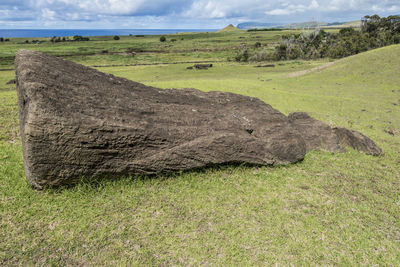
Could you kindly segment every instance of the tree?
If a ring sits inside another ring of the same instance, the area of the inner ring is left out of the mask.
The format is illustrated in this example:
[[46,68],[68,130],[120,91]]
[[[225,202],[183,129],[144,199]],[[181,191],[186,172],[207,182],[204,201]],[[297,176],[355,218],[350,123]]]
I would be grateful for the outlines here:
[[87,37],[83,37],[79,35],[75,35],[74,37],[73,35],[73,41],[89,41],[89,38]]
[[357,32],[353,29],[355,28],[348,27],[346,28],[344,28],[340,29],[339,33],[340,35],[347,36],[353,35]]
[[287,49],[287,45],[285,44],[280,44],[280,45],[276,47],[276,52],[275,50],[276,55],[276,59],[279,60],[285,60],[287,59],[287,55],[286,53]]

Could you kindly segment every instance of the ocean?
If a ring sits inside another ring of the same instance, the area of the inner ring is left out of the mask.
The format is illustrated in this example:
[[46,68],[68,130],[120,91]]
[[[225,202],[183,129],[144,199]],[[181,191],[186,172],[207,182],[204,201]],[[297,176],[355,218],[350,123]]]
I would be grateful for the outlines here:
[[83,36],[95,36],[118,35],[155,35],[170,34],[184,32],[216,32],[218,29],[0,29],[0,37],[9,38],[24,37],[28,38],[41,37],[51,37],[56,36],[58,37],[80,35]]

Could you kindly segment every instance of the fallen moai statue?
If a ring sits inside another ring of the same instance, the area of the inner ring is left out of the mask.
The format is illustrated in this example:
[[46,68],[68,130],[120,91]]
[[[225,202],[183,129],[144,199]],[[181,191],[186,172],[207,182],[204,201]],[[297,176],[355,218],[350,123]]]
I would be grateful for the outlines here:
[[205,70],[209,70],[207,69],[213,67],[213,64],[195,64],[195,65],[187,67],[187,69],[194,69]]
[[[224,163],[247,163],[259,165],[274,165],[294,163],[303,159],[307,150],[322,148],[333,152],[340,151],[347,145],[373,155],[383,152],[370,139],[359,133],[341,128],[333,128],[302,113],[295,113],[287,117],[267,104],[255,98],[224,92],[204,92],[193,89],[159,89],[101,72],[66,60],[36,52],[21,50],[16,55],[15,63],[22,142],[26,176],[29,183],[37,188],[71,183],[82,176],[89,177],[117,176],[135,174],[151,174],[189,169]],[[324,137],[329,131],[329,138]]]

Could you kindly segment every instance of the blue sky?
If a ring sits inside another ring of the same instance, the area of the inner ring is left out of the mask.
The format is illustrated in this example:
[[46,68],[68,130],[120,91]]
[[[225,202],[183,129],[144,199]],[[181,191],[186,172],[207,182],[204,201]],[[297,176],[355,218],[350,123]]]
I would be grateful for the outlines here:
[[365,0],[276,0],[272,1],[262,0],[157,0],[0,0],[0,28],[54,28],[75,29],[82,28],[86,29],[93,28],[111,29],[122,28],[132,29],[149,28],[202,28],[206,29],[219,28],[231,23],[235,25],[241,22],[254,21],[260,22],[283,23],[301,22],[315,20],[329,22],[357,20],[368,14],[377,14],[383,16],[394,14],[400,14],[400,0],[383,0],[379,1]]

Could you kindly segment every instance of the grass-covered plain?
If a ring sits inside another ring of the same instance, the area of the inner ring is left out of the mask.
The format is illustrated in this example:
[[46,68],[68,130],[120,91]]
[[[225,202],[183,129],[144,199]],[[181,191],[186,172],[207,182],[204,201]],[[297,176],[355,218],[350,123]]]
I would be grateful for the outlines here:
[[[385,150],[385,156],[373,157],[351,150],[343,154],[332,154],[322,150],[308,153],[304,161],[293,165],[273,168],[267,167],[228,166],[152,177],[128,177],[117,180],[104,180],[93,183],[83,181],[73,187],[36,192],[25,182],[21,144],[18,138],[18,118],[15,85],[5,85],[14,75],[12,71],[0,71],[0,265],[265,265],[331,265],[396,266],[400,261],[400,77],[400,46],[392,46],[340,60],[328,68],[291,79],[287,74],[325,64],[328,61],[292,61],[276,63],[275,68],[255,68],[253,64],[242,64],[226,61],[226,54],[219,54],[216,43],[229,47],[225,52],[233,54],[235,46],[226,40],[250,38],[249,33],[209,34],[198,38],[183,35],[182,46],[188,50],[160,53],[176,62],[192,61],[195,54],[193,42],[201,43],[204,49],[201,53],[209,53],[217,63],[208,70],[186,70],[190,64],[98,67],[103,71],[162,88],[177,88],[192,87],[207,91],[212,90],[228,91],[258,97],[286,114],[295,111],[305,111],[326,122],[360,131],[370,137]],[[75,55],[67,58],[89,65],[112,65],[101,54],[89,55]],[[126,38],[133,45],[136,37],[124,37],[119,41],[107,41],[108,47],[119,47]],[[42,50],[56,54],[56,50],[73,49],[56,44],[57,48],[44,43]],[[154,53],[149,53],[148,63],[164,62]],[[97,41],[70,44],[74,46],[96,46]],[[18,47],[27,48],[25,44],[9,44],[12,55]],[[152,45],[161,45],[155,37],[145,37]],[[122,65],[126,62],[116,54],[115,65]],[[266,32],[264,38],[268,39],[272,33]]]
[[[257,49],[268,48],[273,48],[280,39],[281,35],[293,33],[294,31],[288,30],[277,32],[245,32],[241,31],[237,32],[209,33],[187,33],[166,35],[166,42],[160,42],[160,36],[146,36],[142,37],[130,36],[123,36],[117,41],[113,40],[113,36],[108,36],[90,37],[90,42],[62,42],[54,43],[50,42],[50,38],[13,38],[8,42],[0,43],[0,69],[6,69],[12,67],[14,55],[18,49],[26,49],[44,52],[53,55],[67,57],[84,64],[89,65],[136,64],[177,61],[184,60],[184,61],[195,60],[200,61],[221,59],[226,61],[228,57],[234,57],[236,53],[236,49],[242,45],[246,45],[250,47],[258,42],[262,45]],[[137,53],[136,56],[126,55],[127,51],[133,51]],[[40,44],[32,43],[33,40],[40,41]]]

